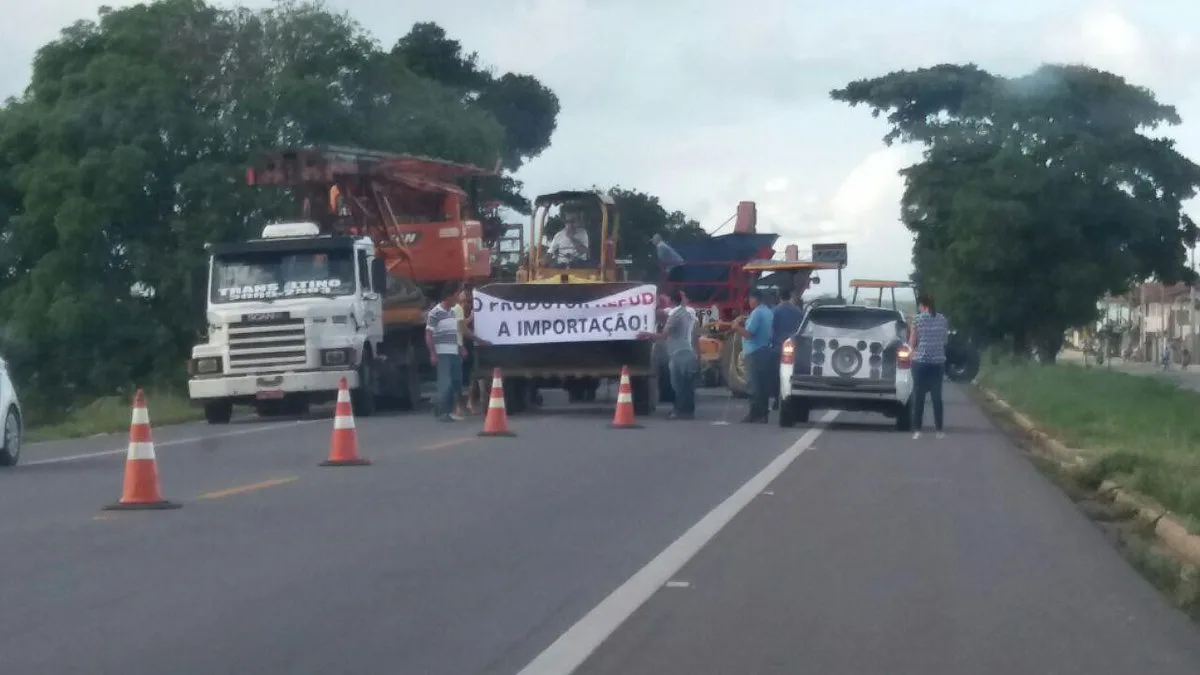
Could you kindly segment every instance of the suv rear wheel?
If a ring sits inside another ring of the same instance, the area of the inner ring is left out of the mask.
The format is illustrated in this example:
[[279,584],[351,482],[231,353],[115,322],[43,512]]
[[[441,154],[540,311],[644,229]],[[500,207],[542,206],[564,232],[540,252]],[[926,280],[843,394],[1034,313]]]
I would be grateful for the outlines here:
[[2,445],[0,449],[0,466],[15,466],[19,461],[21,450],[23,431],[21,419],[15,407],[10,407],[6,414],[4,423]]
[[903,404],[898,404],[898,408],[896,412],[895,425],[897,431],[906,432],[912,430],[912,402],[910,397],[909,401]]
[[793,427],[797,423],[809,423],[811,407],[806,399],[795,397],[789,397],[781,402],[778,417],[780,427],[785,428]]

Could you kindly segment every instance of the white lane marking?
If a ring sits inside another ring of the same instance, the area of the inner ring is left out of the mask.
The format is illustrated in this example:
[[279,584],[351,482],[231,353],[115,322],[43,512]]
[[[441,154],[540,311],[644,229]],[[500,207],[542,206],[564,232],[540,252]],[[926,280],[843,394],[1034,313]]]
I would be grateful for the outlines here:
[[690,586],[690,582],[684,581],[669,581],[664,585],[668,588],[687,588]]
[[[329,421],[324,419],[315,420],[300,420],[287,423],[226,432],[207,436],[190,437],[153,443],[157,448],[193,443],[222,438],[258,433],[275,430],[282,428]],[[117,449],[49,458],[21,463],[25,466],[56,464],[127,453],[128,447]]]
[[[783,473],[824,431],[823,426],[810,429],[762,470],[717,506],[602,601],[521,670],[517,675],[570,675],[613,633],[657,591],[676,574],[766,487]],[[819,421],[826,425],[837,417],[839,411],[829,411]]]

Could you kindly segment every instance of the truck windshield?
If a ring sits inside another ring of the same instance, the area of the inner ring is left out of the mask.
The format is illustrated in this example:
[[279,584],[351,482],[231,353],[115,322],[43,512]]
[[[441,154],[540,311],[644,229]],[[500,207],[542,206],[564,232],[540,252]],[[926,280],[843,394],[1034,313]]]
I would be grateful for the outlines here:
[[265,252],[227,254],[215,257],[212,273],[211,302],[217,303],[318,296],[343,296],[355,293],[354,259],[350,250],[333,251]]

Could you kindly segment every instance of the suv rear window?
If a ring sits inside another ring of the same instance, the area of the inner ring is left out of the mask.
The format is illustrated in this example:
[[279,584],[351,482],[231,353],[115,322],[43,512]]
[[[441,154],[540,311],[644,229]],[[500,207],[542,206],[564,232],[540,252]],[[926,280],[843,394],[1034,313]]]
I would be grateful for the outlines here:
[[890,325],[900,332],[906,328],[900,314],[890,311],[866,308],[814,308],[808,313],[801,333],[809,336],[816,327],[828,330],[859,331],[870,330]]

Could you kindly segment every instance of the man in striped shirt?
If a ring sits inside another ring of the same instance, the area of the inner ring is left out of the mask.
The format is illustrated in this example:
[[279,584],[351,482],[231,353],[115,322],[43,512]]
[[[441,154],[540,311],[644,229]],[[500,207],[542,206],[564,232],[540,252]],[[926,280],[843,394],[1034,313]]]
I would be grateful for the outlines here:
[[942,394],[942,386],[945,378],[946,346],[948,340],[949,326],[945,316],[937,313],[932,296],[922,293],[918,300],[920,312],[913,322],[908,342],[913,352],[912,376],[914,389],[912,405],[914,440],[920,438],[923,421],[925,398],[928,393],[932,403],[936,437],[943,438],[944,408]]
[[[460,288],[452,287],[442,301],[429,310],[426,325],[426,344],[430,352],[430,360],[437,372],[437,395],[435,399],[435,414],[441,421],[460,421],[462,417],[454,414],[455,404],[461,392],[463,383],[462,366],[465,350],[459,343],[460,331],[468,331],[462,320],[457,317],[453,308],[460,294]],[[473,338],[469,331],[466,336]]]

